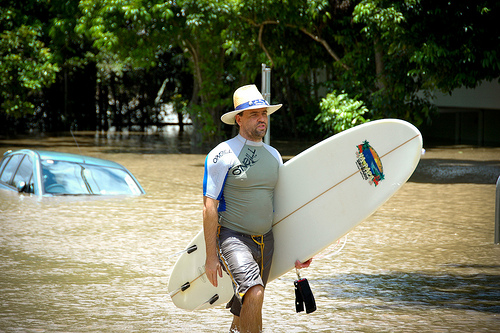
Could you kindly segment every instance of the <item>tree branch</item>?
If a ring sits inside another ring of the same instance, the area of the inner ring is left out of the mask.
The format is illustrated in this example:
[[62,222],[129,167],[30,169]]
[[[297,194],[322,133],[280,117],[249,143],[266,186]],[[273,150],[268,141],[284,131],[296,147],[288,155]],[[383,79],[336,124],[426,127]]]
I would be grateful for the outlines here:
[[323,46],[332,57],[341,64],[344,69],[349,70],[350,70],[350,67],[349,67],[341,61],[340,57],[332,50],[327,41],[315,35],[308,31],[304,28],[300,28],[301,31],[310,37],[317,42],[321,43]]
[[[285,24],[285,26],[296,29],[298,29],[310,37],[315,41],[323,45],[323,46],[327,51],[336,61],[340,63],[342,67],[346,70],[350,70],[350,67],[343,63],[338,55],[332,49],[326,40],[310,32],[304,28],[300,28],[294,25],[290,24]],[[252,20],[247,18],[243,18],[252,25],[259,28],[258,41],[260,46],[263,50],[268,58],[271,62],[271,67],[273,67],[274,63],[271,56],[265,47],[263,42],[262,37],[264,26],[270,24],[278,25],[281,23],[278,21],[264,21],[260,23],[257,23]]]
[[268,21],[261,23],[259,27],[258,41],[260,46],[263,50],[267,57],[270,61],[271,62],[271,66],[269,67],[273,68],[274,67],[274,63],[272,58],[271,56],[264,45],[263,40],[262,42],[262,37],[264,26],[267,24],[278,24],[271,21]]
[[180,41],[185,47],[190,55],[191,55],[194,67],[195,79],[193,89],[192,97],[189,105],[194,105],[197,98],[201,98],[201,102],[204,103],[203,96],[199,96],[198,93],[202,86],[202,76],[200,67],[200,63],[198,57],[198,53],[196,48],[188,39],[184,39]]

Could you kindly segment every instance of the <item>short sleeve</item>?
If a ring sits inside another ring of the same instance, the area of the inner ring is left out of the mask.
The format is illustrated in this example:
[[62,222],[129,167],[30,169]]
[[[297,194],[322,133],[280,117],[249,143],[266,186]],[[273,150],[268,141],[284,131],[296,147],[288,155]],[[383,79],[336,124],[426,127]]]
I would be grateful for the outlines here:
[[225,181],[228,171],[232,165],[232,152],[229,146],[225,143],[221,143],[208,154],[205,160],[205,165],[203,185],[203,195],[216,200],[221,200]]

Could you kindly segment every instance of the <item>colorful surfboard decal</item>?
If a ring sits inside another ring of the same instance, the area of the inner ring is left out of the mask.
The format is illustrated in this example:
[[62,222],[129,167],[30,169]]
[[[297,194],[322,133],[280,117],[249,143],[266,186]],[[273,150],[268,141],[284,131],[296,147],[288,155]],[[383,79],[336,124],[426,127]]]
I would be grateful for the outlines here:
[[374,148],[370,146],[368,141],[365,140],[363,143],[357,146],[358,149],[356,153],[357,160],[356,163],[362,177],[370,183],[370,185],[374,184],[376,186],[384,179],[383,168],[380,158]]

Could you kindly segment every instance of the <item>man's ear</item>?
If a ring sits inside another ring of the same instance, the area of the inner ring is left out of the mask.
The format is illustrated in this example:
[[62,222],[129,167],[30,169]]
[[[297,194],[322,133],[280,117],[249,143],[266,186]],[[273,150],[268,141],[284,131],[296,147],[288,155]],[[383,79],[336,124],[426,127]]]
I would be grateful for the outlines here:
[[235,116],[235,121],[238,126],[241,126],[241,116],[242,115],[238,114],[236,115]]

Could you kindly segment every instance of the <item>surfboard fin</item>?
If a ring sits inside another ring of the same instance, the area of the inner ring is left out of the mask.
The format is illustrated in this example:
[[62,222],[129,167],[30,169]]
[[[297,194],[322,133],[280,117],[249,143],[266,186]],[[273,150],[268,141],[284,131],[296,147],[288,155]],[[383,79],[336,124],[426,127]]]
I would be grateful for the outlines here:
[[187,282],[183,285],[182,285],[180,289],[182,290],[180,291],[185,291],[187,289],[191,286],[190,283],[191,282]]
[[180,255],[184,253],[190,254],[197,250],[197,245],[195,244],[181,251],[180,251],[168,256],[167,259],[171,259],[172,257]]
[[170,297],[173,297],[180,292],[183,291],[187,290],[191,285],[190,282],[186,282],[186,283],[181,286],[181,287],[176,289],[173,291],[169,293]]
[[212,305],[219,299],[219,295],[218,294],[214,294],[210,299],[205,302],[201,304],[192,311],[194,311],[198,310],[206,304],[209,303],[211,305]]
[[220,295],[216,294],[209,300],[209,302],[211,305],[215,303],[219,298],[219,296]]
[[187,254],[191,254],[193,252],[197,250],[197,245],[195,244],[193,245],[187,249],[186,250]]

